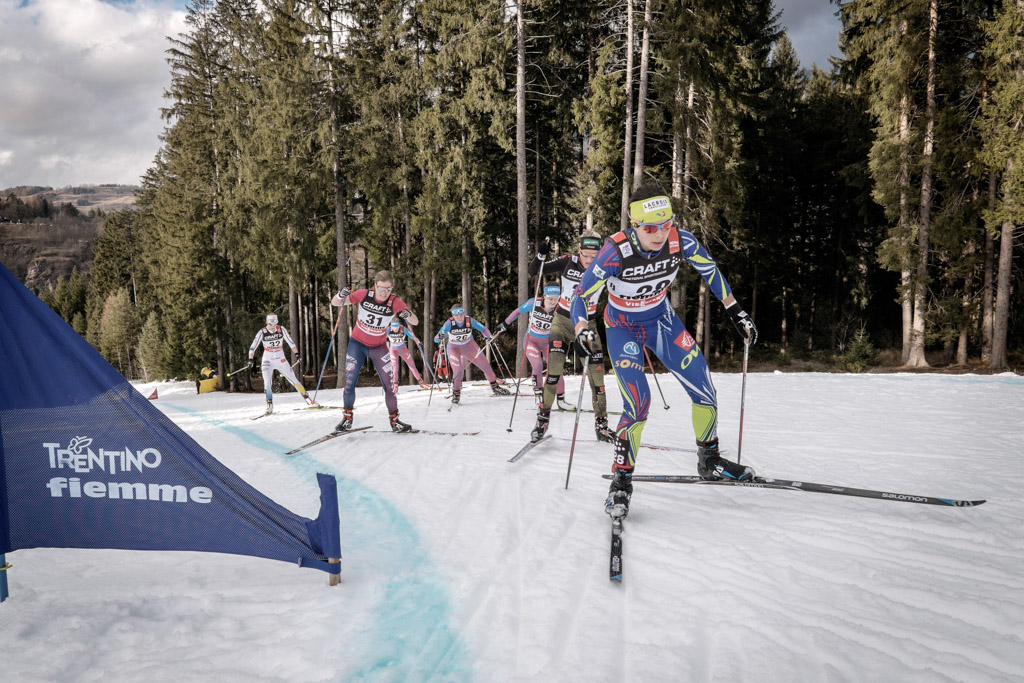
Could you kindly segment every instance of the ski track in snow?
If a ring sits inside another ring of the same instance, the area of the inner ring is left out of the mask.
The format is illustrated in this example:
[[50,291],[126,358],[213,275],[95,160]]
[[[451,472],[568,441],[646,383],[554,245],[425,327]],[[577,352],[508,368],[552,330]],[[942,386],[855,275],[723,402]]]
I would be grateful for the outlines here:
[[[466,384],[458,411],[427,391],[401,390],[401,418],[418,428],[454,431],[481,429],[480,436],[354,433],[288,457],[282,453],[332,430],[340,411],[303,411],[294,392],[275,395],[275,416],[250,421],[263,408],[262,394],[194,394],[188,383],[163,383],[157,405],[222,462],[275,501],[309,518],[317,515],[316,471],[338,476],[342,531],[342,585],[328,589],[326,574],[273,561],[212,554],[39,549],[10,553],[12,598],[0,607],[0,670],[15,681],[124,679],[306,681],[944,681],[1024,681],[1024,502],[1024,379],[1014,376],[759,374],[748,375],[742,460],[769,476],[914,494],[989,499],[979,508],[946,508],[800,492],[637,482],[624,534],[623,584],[608,581],[609,522],[603,511],[612,446],[578,440],[567,491],[568,441],[548,440],[511,465],[505,461],[528,440],[534,417],[532,401],[518,401],[511,435],[506,432],[513,399],[488,398],[486,385]],[[658,378],[672,411],[653,408],[643,438],[651,443],[692,447],[688,399],[670,376]],[[735,453],[740,375],[716,374],[723,448]],[[694,453],[642,450],[636,468],[643,474],[694,473]],[[358,388],[354,425],[387,429],[387,416],[379,387]],[[550,434],[571,438],[575,415],[554,412]],[[341,390],[319,390],[318,402],[341,404]],[[593,414],[582,414],[579,435],[592,435]],[[619,409],[618,392],[609,391],[609,410]]]

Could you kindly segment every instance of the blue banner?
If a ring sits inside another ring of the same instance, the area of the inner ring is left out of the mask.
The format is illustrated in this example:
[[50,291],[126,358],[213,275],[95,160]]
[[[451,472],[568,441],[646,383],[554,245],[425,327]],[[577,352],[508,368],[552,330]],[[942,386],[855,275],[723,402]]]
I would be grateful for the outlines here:
[[89,344],[0,264],[0,326],[9,331],[5,344],[5,371],[0,377],[0,554],[26,548],[108,548],[142,550],[193,550],[265,557],[339,574],[341,565],[327,563],[327,557],[340,557],[340,537],[335,479],[318,474],[322,508],[316,521],[298,516],[261,494],[216,460],[129,384]]

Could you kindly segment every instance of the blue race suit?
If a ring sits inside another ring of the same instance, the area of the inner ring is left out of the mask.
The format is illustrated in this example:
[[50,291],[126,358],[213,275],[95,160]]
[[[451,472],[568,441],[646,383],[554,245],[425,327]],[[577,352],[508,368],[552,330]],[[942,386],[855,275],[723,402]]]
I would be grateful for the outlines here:
[[697,269],[718,299],[725,300],[732,292],[710,255],[691,233],[681,230],[673,224],[668,240],[658,252],[648,253],[641,250],[634,228],[611,235],[584,275],[571,306],[572,325],[587,321],[586,301],[607,286],[608,304],[605,310],[606,341],[623,401],[623,413],[616,430],[617,439],[628,441],[628,448],[616,448],[616,468],[630,469],[634,466],[642,432],[651,405],[651,394],[645,374],[645,347],[653,352],[677,379],[691,398],[693,430],[699,442],[711,442],[717,438],[717,406],[716,393],[706,361],[699,347],[668,302],[668,290],[684,259]]

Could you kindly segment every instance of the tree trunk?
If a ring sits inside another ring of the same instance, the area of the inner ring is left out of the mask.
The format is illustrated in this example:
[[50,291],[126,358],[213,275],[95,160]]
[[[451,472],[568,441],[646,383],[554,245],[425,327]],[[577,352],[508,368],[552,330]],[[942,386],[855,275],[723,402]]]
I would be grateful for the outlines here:
[[[898,183],[900,188],[899,207],[899,229],[901,237],[908,241],[903,245],[901,276],[901,288],[900,295],[902,314],[902,339],[901,362],[905,365],[909,360],[912,337],[913,312],[912,303],[912,276],[909,264],[910,207],[908,198],[910,174],[909,165],[910,113],[909,94],[905,89],[900,99],[899,122],[899,138],[900,162]],[[900,34],[905,36],[907,31],[907,22],[904,18],[900,25]]]
[[[985,228],[985,248],[982,299],[981,332],[982,342],[982,363],[990,363],[992,356],[992,341],[994,310],[994,291],[993,282],[994,278],[995,256],[994,237],[992,231]],[[996,204],[997,178],[995,172],[989,172],[988,209],[991,212],[995,210]]]
[[[682,108],[683,98],[681,73],[676,85],[672,143],[672,186],[671,191],[674,207],[681,207],[683,194],[684,144],[681,119],[683,118]],[[673,281],[669,292],[670,304],[674,310],[678,311],[682,301],[681,289],[683,282],[682,272]],[[682,318],[685,326],[685,317]]]
[[645,5],[643,35],[642,39],[639,92],[637,102],[637,116],[636,143],[633,168],[632,188],[634,192],[643,182],[646,117],[646,104],[649,76],[648,72],[650,45],[650,36],[653,19],[652,0],[646,0]]
[[632,153],[633,85],[634,52],[633,47],[634,23],[633,0],[626,0],[627,26],[625,43],[626,57],[626,68],[625,91],[626,108],[624,125],[625,131],[621,206],[620,219],[620,230],[625,230],[628,224],[628,201],[631,190],[630,166]]
[[[995,370],[1004,370],[1008,368],[1007,349],[1007,338],[1011,288],[1014,222],[1010,220],[1003,220],[1000,237],[1000,249],[996,290],[992,342],[992,356],[989,368]],[[1015,159],[1011,156],[1006,162],[1004,178],[1011,178],[1014,171]],[[1006,190],[1003,200],[1005,204],[1012,204],[1016,199]]]
[[[332,188],[334,203],[334,215],[336,239],[336,283],[339,290],[348,286],[351,282],[348,267],[348,252],[345,231],[345,199],[341,171],[340,114],[338,110],[338,77],[335,67],[336,48],[335,44],[334,21],[335,5],[329,1],[326,12],[328,44],[328,52],[330,59],[329,77],[331,130],[331,142],[334,151],[332,155]],[[344,388],[345,383],[344,360],[348,342],[347,307],[341,307],[337,312],[339,317],[343,316],[347,318],[338,323],[336,345],[334,350],[337,373],[336,388]]]
[[914,288],[913,330],[910,353],[906,365],[910,367],[929,367],[925,354],[926,308],[929,279],[928,270],[930,218],[932,195],[932,172],[934,145],[935,101],[935,46],[938,18],[937,0],[930,0],[929,9],[928,65],[927,74],[924,145],[922,159],[921,203],[920,201],[918,236],[918,260]]

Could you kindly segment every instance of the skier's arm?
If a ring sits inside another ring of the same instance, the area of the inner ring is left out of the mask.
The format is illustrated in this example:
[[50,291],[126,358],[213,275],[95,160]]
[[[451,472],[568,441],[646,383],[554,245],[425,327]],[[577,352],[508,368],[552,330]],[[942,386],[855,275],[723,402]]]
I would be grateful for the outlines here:
[[589,323],[587,308],[587,302],[590,298],[599,296],[605,285],[608,278],[619,273],[620,269],[620,259],[618,250],[613,242],[607,241],[602,247],[584,274],[580,283],[575,290],[570,306],[570,318],[577,332],[588,327]]
[[283,340],[288,344],[292,351],[293,356],[297,354],[298,350],[296,345],[290,336],[286,328],[282,324],[281,329],[283,336]]
[[395,298],[395,310],[398,318],[410,325],[418,325],[418,318],[401,298]]
[[451,327],[451,321],[449,318],[443,325],[440,329],[435,335],[433,340],[435,344],[439,343],[440,339],[443,335],[447,335],[450,331]]
[[686,259],[699,273],[707,283],[712,293],[728,308],[734,301],[731,289],[726,280],[719,270],[717,265],[704,247],[697,240],[695,236],[685,230],[679,230],[679,234],[682,245],[683,254]]
[[485,339],[491,339],[493,335],[491,333],[487,327],[477,320],[471,318],[470,323],[471,327],[479,332],[483,335]]
[[365,297],[369,290],[363,289],[353,291],[343,288],[331,299],[331,304],[339,307],[347,305],[360,303]]
[[249,349],[248,355],[249,359],[252,359],[256,350],[260,344],[262,340],[264,332],[264,328],[261,328],[257,333]]
[[528,271],[531,276],[535,276],[539,273],[545,274],[560,273],[563,269],[566,262],[570,257],[569,255],[563,255],[551,260],[542,259],[539,254],[532,260],[528,266]]

